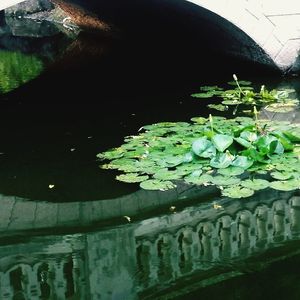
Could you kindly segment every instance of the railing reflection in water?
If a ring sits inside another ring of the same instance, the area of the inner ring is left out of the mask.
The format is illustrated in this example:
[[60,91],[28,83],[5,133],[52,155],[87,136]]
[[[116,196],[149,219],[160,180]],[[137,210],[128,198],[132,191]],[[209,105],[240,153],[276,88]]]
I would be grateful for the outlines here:
[[0,299],[138,299],[141,293],[149,289],[173,284],[181,278],[212,269],[216,266],[225,265],[233,261],[239,261],[290,240],[299,239],[300,231],[300,197],[295,193],[275,193],[272,197],[266,193],[263,197],[246,200],[222,200],[220,208],[216,209],[210,204],[189,207],[180,212],[147,219],[143,221],[83,234],[33,238],[30,242],[13,245],[4,245],[0,247]]

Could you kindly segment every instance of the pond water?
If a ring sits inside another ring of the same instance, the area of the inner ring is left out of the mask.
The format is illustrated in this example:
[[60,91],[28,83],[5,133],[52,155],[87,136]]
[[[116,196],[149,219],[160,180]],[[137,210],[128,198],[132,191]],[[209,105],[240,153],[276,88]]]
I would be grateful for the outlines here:
[[[0,193],[4,204],[16,197],[26,203],[79,203],[111,199],[111,203],[125,195],[135,195],[139,190],[138,185],[120,183],[115,180],[115,171],[100,170],[95,154],[121,144],[125,136],[135,134],[141,126],[162,121],[189,121],[192,116],[208,116],[207,103],[189,96],[202,86],[227,83],[235,72],[242,79],[251,80],[257,88],[263,83],[269,88],[288,86],[300,91],[298,77],[282,78],[278,73],[261,66],[222,54],[216,46],[216,37],[209,39],[198,34],[200,29],[183,26],[180,16],[169,18],[166,23],[153,11],[123,24],[126,29],[112,37],[82,34],[78,37],[67,38],[60,33],[49,29],[51,36],[30,38],[23,33],[16,36],[1,36],[0,101]],[[21,216],[16,214],[12,205],[7,227],[1,225],[0,263],[1,299],[191,299],[203,297],[234,299],[267,299],[271,294],[273,299],[298,299],[300,292],[297,286],[299,276],[296,271],[299,261],[300,200],[297,192],[282,193],[269,191],[244,200],[222,199],[216,191],[203,198],[196,190],[190,200],[180,205],[178,193],[175,212],[169,210],[172,198],[161,208],[133,217],[131,222],[119,216],[107,225],[65,223],[58,228],[52,226],[38,227],[36,219],[28,220],[24,228],[11,226]],[[216,202],[221,208],[213,208]],[[295,114],[287,117],[294,120]],[[26,237],[22,231],[26,226]]]

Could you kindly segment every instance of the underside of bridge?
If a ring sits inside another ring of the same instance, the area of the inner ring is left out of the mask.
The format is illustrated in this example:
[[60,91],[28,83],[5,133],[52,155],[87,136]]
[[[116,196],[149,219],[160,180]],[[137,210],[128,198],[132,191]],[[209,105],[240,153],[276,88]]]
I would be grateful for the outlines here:
[[6,10],[6,15],[13,15],[29,17],[37,15],[37,8],[47,10],[54,7],[59,7],[80,27],[85,31],[109,34],[123,38],[140,38],[142,44],[167,43],[178,48],[178,44],[188,52],[199,51],[198,59],[202,61],[204,65],[216,71],[216,66],[213,58],[218,56],[233,57],[261,69],[277,72],[278,68],[271,58],[245,33],[227,20],[199,6],[183,0],[147,0],[143,1],[133,0],[128,1],[114,0],[109,1],[101,0],[50,0],[31,0],[27,0]]

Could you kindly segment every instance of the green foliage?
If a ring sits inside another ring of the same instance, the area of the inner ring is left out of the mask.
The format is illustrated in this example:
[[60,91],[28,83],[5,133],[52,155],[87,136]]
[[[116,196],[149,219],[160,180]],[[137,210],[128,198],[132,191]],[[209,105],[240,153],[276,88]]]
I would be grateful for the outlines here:
[[0,93],[6,93],[33,79],[41,73],[43,69],[43,63],[36,57],[32,55],[26,55],[19,52],[15,52],[0,50]]
[[267,90],[263,84],[259,91],[254,91],[250,81],[243,81],[237,79],[236,75],[233,74],[234,80],[227,83],[235,88],[223,89],[222,87],[214,86],[206,86],[200,87],[200,93],[195,93],[190,96],[197,98],[202,98],[206,99],[214,97],[218,97],[222,99],[222,104],[208,104],[209,108],[218,110],[223,111],[227,110],[229,105],[237,106],[241,104],[255,106],[265,106],[265,109],[272,112],[289,112],[294,110],[298,106],[299,102],[297,99],[291,99],[290,95],[296,91],[292,89],[276,90],[274,89],[270,91]]
[[[299,160],[300,152],[300,126],[296,124],[289,124],[285,122],[260,121],[245,117],[238,117],[234,119],[226,119],[222,117],[208,117],[210,118],[196,117],[192,118],[193,123],[179,122],[165,122],[144,126],[138,135],[125,137],[125,144],[97,155],[99,159],[111,161],[100,167],[107,169],[115,169],[125,173],[117,176],[119,181],[140,183],[140,188],[154,190],[167,190],[175,187],[177,181],[182,180],[189,184],[202,185],[215,185],[221,189],[223,195],[235,198],[248,197],[258,190],[270,187],[274,189],[283,190],[299,189],[300,185],[300,164]],[[258,177],[270,172],[270,182]]]

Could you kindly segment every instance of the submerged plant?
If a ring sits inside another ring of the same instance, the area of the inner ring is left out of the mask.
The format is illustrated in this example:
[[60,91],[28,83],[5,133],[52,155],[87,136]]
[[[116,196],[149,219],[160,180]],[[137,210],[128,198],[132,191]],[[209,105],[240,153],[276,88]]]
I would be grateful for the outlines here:
[[174,188],[179,180],[190,184],[199,185],[214,185],[220,188],[223,195],[231,197],[247,197],[251,195],[257,190],[263,189],[268,187],[279,190],[288,190],[300,188],[300,126],[296,124],[287,124],[287,122],[263,121],[246,117],[238,117],[234,119],[226,119],[222,117],[213,117],[210,114],[209,118],[197,117],[192,118],[193,123],[179,122],[166,122],[143,126],[139,135],[126,137],[124,144],[117,148],[98,154],[98,159],[111,161],[101,166],[105,169],[116,169],[124,173],[115,179],[125,182],[140,183],[141,188],[155,190],[166,190]]
[[31,55],[26,55],[19,52],[14,52],[2,50],[0,52],[0,93],[6,93],[14,89],[38,76],[42,72],[43,68],[43,64],[41,60],[35,56]]
[[235,112],[240,104],[249,105],[264,106],[266,110],[274,112],[287,112],[291,111],[295,109],[300,102],[296,99],[291,99],[290,94],[296,91],[292,89],[288,89],[278,90],[274,89],[269,92],[264,85],[261,86],[259,91],[254,91],[250,81],[240,81],[234,73],[233,75],[234,81],[228,82],[228,84],[235,87],[234,89],[224,89],[220,87],[216,86],[206,86],[200,87],[200,93],[195,93],[190,96],[197,98],[206,98],[217,97],[222,98],[222,104],[208,104],[209,108],[216,109],[221,111],[227,110],[228,106],[232,105],[237,106],[234,112]]

